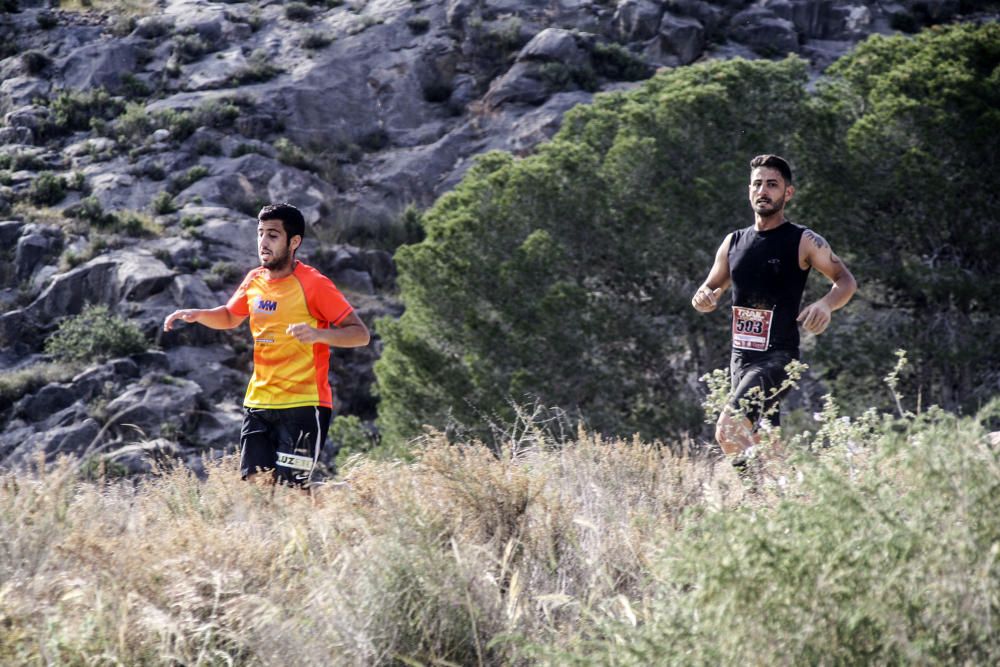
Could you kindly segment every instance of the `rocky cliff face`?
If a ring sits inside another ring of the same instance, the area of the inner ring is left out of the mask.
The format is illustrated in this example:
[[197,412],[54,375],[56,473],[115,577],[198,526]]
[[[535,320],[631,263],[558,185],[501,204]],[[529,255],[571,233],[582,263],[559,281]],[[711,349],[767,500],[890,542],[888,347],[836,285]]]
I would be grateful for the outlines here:
[[[425,207],[459,180],[475,155],[494,148],[524,154],[553,134],[566,110],[600,92],[634,85],[661,67],[683,66],[704,58],[780,57],[793,52],[811,61],[817,73],[867,34],[912,31],[934,23],[975,19],[997,4],[947,0],[619,0],[558,0],[542,3],[531,0],[314,0],[309,3],[167,0],[120,11],[114,3],[86,2],[90,9],[62,9],[32,0],[0,0],[0,251],[6,254],[0,294],[0,373],[29,376],[42,360],[42,342],[62,319],[98,302],[136,323],[158,351],[90,366],[57,382],[25,381],[26,393],[0,399],[0,464],[26,460],[33,451],[77,451],[99,440],[135,469],[142,469],[145,449],[188,457],[233,446],[238,434],[239,402],[250,366],[244,332],[230,335],[192,327],[162,335],[158,325],[173,308],[218,306],[255,262],[254,215],[264,201],[291,201],[303,209],[310,225],[303,257],[335,279],[370,324],[376,316],[398,315],[391,250],[418,233],[406,224],[408,206]],[[369,349],[336,353],[332,376],[341,413],[375,417],[371,367],[380,350],[377,341]]]

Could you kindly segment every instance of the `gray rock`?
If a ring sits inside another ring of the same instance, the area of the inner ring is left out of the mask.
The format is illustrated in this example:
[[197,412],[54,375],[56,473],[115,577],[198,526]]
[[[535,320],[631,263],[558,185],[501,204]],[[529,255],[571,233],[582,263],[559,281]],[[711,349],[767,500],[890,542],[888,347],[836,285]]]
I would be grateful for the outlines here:
[[112,391],[116,392],[122,386],[130,380],[137,378],[140,372],[139,366],[134,360],[127,358],[117,358],[95,366],[91,366],[72,378],[70,385],[75,395],[84,400],[90,400],[97,396]]
[[530,62],[517,62],[504,75],[493,83],[483,99],[486,109],[495,110],[507,104],[519,104],[536,105],[540,104],[550,97],[554,91],[553,84],[545,80],[538,65]]
[[77,395],[72,389],[71,385],[58,383],[51,383],[44,386],[33,394],[24,397],[14,405],[14,415],[30,422],[37,422],[45,419],[74,403],[77,399]]
[[240,405],[241,401],[228,400],[216,404],[214,408],[202,415],[195,432],[194,439],[203,446],[227,452],[234,452],[239,450],[240,433],[242,427],[243,411]]
[[731,33],[733,39],[748,46],[759,54],[767,56],[779,56],[798,51],[799,43],[798,35],[792,22],[778,17],[770,10],[758,7],[754,7],[738,13],[732,18]]
[[16,220],[10,220],[8,221],[0,221],[0,246],[5,247],[9,247],[15,245],[25,226],[24,222]]
[[678,16],[666,11],[661,21],[659,31],[661,48],[677,56],[681,65],[687,65],[698,59],[704,51],[706,39],[705,29],[697,19]]
[[12,110],[30,105],[36,98],[47,98],[52,88],[51,81],[27,76],[14,76],[4,79],[0,85],[0,112],[5,113]]
[[371,276],[365,271],[345,268],[338,271],[330,277],[340,288],[368,294],[374,294],[374,286]]
[[37,228],[24,234],[18,239],[15,252],[15,273],[18,280],[27,280],[41,264],[43,259],[60,249],[62,244],[61,232],[57,229]]
[[622,39],[629,42],[644,41],[656,36],[664,9],[662,5],[651,0],[621,0],[617,6],[613,20],[617,33]]
[[150,473],[159,465],[166,463],[174,462],[182,457],[183,450],[176,442],[163,438],[157,438],[150,440],[145,440],[124,445],[106,453],[101,457],[105,464],[111,466],[112,471],[129,476],[140,475]]
[[65,454],[80,456],[99,447],[101,428],[95,420],[88,418],[81,422],[65,426],[57,427],[40,432],[32,432],[20,431],[21,441],[7,457],[3,464],[14,467],[22,467],[41,455],[48,461],[53,461],[56,455]]
[[109,416],[110,432],[126,441],[134,441],[160,437],[165,433],[171,437],[186,432],[197,419],[198,400],[202,393],[201,388],[190,380],[154,375],[134,384],[107,405],[106,410]]
[[560,62],[570,67],[580,67],[590,62],[587,53],[579,47],[575,34],[571,31],[554,28],[547,28],[536,35],[522,49],[518,55],[518,60],[536,60],[546,62]]
[[0,129],[0,145],[9,145],[13,144],[30,145],[34,143],[34,132],[31,128],[25,127],[5,127]]
[[138,44],[128,40],[118,40],[106,41],[102,40],[73,50],[60,64],[61,74],[65,87],[75,90],[83,90],[101,87],[111,91],[118,91],[121,87],[124,75],[135,72],[138,60]]
[[115,251],[95,258],[83,265],[56,277],[42,293],[26,309],[28,314],[42,321],[79,313],[87,303],[103,303],[113,305],[125,300],[137,301],[168,288],[175,274],[146,250],[130,249]]
[[27,128],[33,131],[37,131],[44,127],[48,122],[51,116],[50,110],[46,107],[32,104],[18,108],[5,114],[4,119],[4,124],[10,127],[21,128]]
[[176,277],[171,284],[170,291],[172,298],[179,308],[213,308],[219,305],[219,299],[200,277],[188,274],[183,274]]

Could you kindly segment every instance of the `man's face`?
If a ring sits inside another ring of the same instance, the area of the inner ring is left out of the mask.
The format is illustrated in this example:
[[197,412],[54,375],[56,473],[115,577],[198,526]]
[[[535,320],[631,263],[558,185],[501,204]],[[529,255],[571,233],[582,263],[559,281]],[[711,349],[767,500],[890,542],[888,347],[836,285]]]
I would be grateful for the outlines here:
[[294,249],[287,236],[282,221],[278,220],[260,220],[258,224],[258,254],[262,267],[271,270],[283,270],[290,266]]
[[749,199],[754,212],[763,217],[767,217],[782,211],[787,200],[791,198],[795,189],[790,185],[786,184],[780,172],[776,169],[768,167],[757,167],[752,171],[749,189]]

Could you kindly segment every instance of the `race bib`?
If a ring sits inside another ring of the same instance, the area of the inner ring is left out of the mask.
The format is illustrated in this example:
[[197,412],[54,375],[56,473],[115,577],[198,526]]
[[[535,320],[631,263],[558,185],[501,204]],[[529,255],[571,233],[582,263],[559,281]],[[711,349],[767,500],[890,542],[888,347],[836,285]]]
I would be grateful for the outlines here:
[[733,338],[733,347],[738,349],[764,351],[768,349],[773,314],[773,310],[738,307],[733,306],[732,332]]

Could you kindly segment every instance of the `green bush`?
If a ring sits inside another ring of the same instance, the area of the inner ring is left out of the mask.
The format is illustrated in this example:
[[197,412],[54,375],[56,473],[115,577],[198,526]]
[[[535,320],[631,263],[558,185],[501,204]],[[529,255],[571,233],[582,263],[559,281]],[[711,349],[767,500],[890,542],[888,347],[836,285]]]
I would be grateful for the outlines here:
[[50,172],[42,172],[32,180],[28,190],[28,197],[31,202],[40,206],[46,206],[58,204],[66,197],[66,181],[62,176],[58,176]]
[[264,51],[259,50],[252,53],[246,64],[231,75],[228,82],[230,86],[237,86],[268,81],[282,72],[281,68],[273,65],[270,56]]
[[195,165],[182,174],[172,179],[170,190],[175,194],[182,191],[196,182],[208,175],[209,171],[207,167],[203,165]]
[[285,16],[290,20],[304,22],[310,21],[313,17],[313,11],[309,6],[302,2],[290,2],[285,7]]
[[95,121],[112,121],[127,109],[122,101],[113,97],[103,87],[84,91],[60,91],[49,105],[52,112],[52,120],[48,132],[58,134],[63,134],[90,129]]
[[151,210],[155,213],[161,215],[166,215],[176,212],[178,208],[172,196],[167,192],[159,192],[153,199],[150,205]]
[[45,351],[57,359],[72,361],[89,361],[100,360],[143,352],[148,346],[145,338],[136,326],[117,315],[111,314],[107,306],[90,304],[78,315],[67,318],[61,322],[57,330],[49,336],[45,343]]
[[402,246],[395,255],[405,312],[400,319],[376,324],[386,347],[376,367],[380,397],[379,424],[389,447],[420,433],[423,423],[453,429],[471,428],[481,437],[491,437],[483,422],[510,419],[513,404],[538,400],[587,419],[590,427],[605,434],[643,434],[650,438],[703,428],[698,388],[687,379],[726,363],[726,324],[699,315],[689,306],[690,295],[707,272],[720,241],[738,220],[751,218],[744,197],[748,160],[764,146],[781,153],[799,122],[805,91],[805,63],[792,59],[780,62],[720,61],[661,73],[632,93],[603,95],[567,113],[557,137],[532,156],[519,160],[497,152],[482,157],[459,186],[422,215],[426,238],[420,243]]
[[950,409],[974,411],[994,395],[1000,375],[1000,277],[994,262],[1000,251],[1000,236],[996,230],[1000,189],[989,186],[1000,150],[1000,91],[1000,23],[934,28],[913,37],[872,37],[828,69],[828,80],[819,86],[798,158],[807,175],[800,189],[800,207],[808,224],[831,231],[827,238],[846,259],[862,285],[858,296],[817,350],[817,357],[827,368],[832,390],[846,399],[868,395],[879,380],[876,368],[897,346],[908,349],[914,372],[906,381],[907,391]]
[[99,200],[93,196],[89,196],[84,198],[76,204],[65,209],[63,213],[67,217],[84,221],[97,227],[106,227],[114,223],[114,216],[105,212]]
[[1000,586],[1000,522],[995,521],[1000,508],[1000,451],[989,445],[985,430],[1000,416],[1000,402],[994,401],[974,418],[961,419],[938,410],[902,421],[870,412],[855,420],[838,414],[830,403],[812,446],[816,454],[798,462],[805,484],[786,500],[762,512],[752,508],[710,514],[664,543],[652,566],[647,598],[632,601],[633,618],[611,609],[597,611],[598,624],[583,635],[571,657],[560,651],[561,664],[656,665],[783,665],[996,664],[1000,657],[1000,638],[995,621],[995,592]]
[[302,47],[307,49],[314,50],[325,48],[335,40],[335,37],[325,32],[319,31],[307,31],[302,38]]

